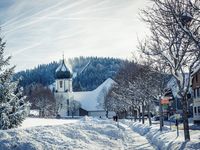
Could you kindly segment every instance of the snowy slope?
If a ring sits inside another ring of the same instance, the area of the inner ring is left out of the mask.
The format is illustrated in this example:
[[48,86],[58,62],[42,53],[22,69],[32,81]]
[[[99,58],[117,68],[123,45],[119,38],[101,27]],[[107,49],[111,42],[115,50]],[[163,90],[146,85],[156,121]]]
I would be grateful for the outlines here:
[[114,85],[115,81],[110,78],[109,78],[105,81],[96,89],[92,91],[76,92],[72,93],[74,94],[74,100],[76,100],[80,102],[81,103],[81,107],[86,110],[89,111],[103,110],[103,107],[98,105],[104,101],[104,99],[103,98],[106,93],[111,87],[113,83]]
[[59,125],[55,126],[44,126],[25,129],[15,129],[4,131],[0,131],[0,149],[3,150],[8,150],[6,149],[13,150],[122,150],[127,149],[132,150],[137,149],[146,150],[150,150],[154,149],[148,142],[145,138],[134,132],[126,125],[120,123],[118,126],[115,122],[108,120],[100,120],[86,117],[76,123]]

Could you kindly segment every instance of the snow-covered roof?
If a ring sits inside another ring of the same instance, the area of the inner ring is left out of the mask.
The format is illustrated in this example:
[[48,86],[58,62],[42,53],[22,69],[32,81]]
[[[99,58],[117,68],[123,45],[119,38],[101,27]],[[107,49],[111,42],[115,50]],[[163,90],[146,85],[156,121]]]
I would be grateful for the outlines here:
[[110,78],[108,78],[108,79],[104,81],[101,85],[94,90],[92,91],[75,92],[73,93],[74,97],[74,100],[79,101],[81,103],[81,107],[84,109],[88,111],[91,111],[104,110],[102,104],[104,101],[104,97],[105,95],[111,87],[115,82],[115,81]]
[[[173,94],[175,97],[179,97],[178,94],[178,87],[177,83],[175,79],[175,77],[171,77],[171,78],[167,84],[167,88],[170,88],[171,89]],[[187,78],[189,78],[189,74],[187,73],[185,73],[185,85],[189,79]]]
[[197,73],[200,69],[200,65],[199,65],[197,66],[196,66],[192,73],[192,76]]

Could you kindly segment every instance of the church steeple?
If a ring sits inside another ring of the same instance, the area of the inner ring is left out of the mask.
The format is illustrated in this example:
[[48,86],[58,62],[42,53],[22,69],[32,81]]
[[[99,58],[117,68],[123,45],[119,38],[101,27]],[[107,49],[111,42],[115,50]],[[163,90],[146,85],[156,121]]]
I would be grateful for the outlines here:
[[72,78],[72,74],[68,68],[65,62],[64,55],[63,53],[63,59],[62,59],[60,64],[58,68],[56,69],[55,78],[58,79],[67,79]]

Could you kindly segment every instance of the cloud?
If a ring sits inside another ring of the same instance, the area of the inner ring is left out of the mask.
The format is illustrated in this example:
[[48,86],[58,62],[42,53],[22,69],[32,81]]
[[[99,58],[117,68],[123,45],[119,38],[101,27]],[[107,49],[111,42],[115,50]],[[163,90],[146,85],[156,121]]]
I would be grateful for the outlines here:
[[[17,0],[7,6],[0,8],[0,14],[1,26],[7,42],[7,53],[13,55],[12,63],[17,65],[17,70],[34,67],[36,65],[42,63],[48,63],[49,61],[58,60],[61,56],[64,50],[66,57],[87,56],[98,56],[127,58],[131,58],[131,52],[136,49],[138,37],[143,37],[148,31],[143,23],[138,18],[139,9],[144,8],[147,2],[147,0],[88,0],[53,0],[55,1],[43,0],[28,1],[26,0]],[[23,64],[28,61],[27,65]]]

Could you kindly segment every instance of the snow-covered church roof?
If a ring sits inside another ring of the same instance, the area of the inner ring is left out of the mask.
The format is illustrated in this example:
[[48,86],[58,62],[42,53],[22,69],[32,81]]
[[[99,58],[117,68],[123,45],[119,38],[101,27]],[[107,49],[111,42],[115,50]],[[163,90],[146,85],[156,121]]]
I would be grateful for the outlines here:
[[110,78],[106,79],[101,85],[94,90],[93,91],[89,91],[75,92],[73,94],[74,96],[74,100],[79,101],[81,104],[81,108],[82,108],[88,111],[93,111],[104,110],[103,106],[104,100],[104,98],[107,93],[111,87],[115,82],[115,81]]
[[56,70],[56,71],[55,75],[56,79],[65,79],[72,78],[72,74],[70,70],[68,68],[65,62],[64,57],[63,60],[62,59],[59,66]]

